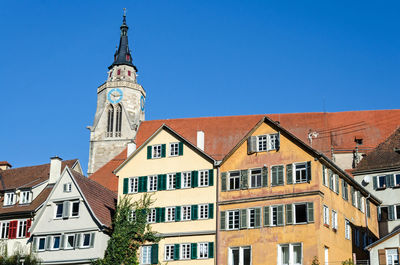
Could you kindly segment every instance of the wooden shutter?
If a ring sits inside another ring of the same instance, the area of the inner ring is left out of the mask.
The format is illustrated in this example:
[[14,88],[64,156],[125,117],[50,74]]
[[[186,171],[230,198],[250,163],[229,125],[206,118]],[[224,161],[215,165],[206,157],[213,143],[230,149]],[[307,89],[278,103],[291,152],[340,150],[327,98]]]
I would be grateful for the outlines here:
[[326,179],[326,166],[324,165],[322,165],[322,181],[323,185],[327,186]]
[[309,161],[306,163],[307,175],[307,181],[310,182],[311,182],[312,178],[311,163],[311,161]]
[[269,206],[265,206],[264,209],[264,226],[269,226],[270,224],[270,208]]
[[377,188],[377,176],[373,176],[373,189],[376,190]]
[[293,165],[291,164],[287,164],[286,167],[286,174],[287,184],[293,184]]
[[378,252],[379,261],[379,265],[386,265],[386,253],[385,249],[379,249]]
[[175,187],[176,189],[180,189],[181,187],[181,172],[177,172],[175,175]]
[[79,233],[77,234],[75,234],[75,248],[79,248],[80,246],[81,234]]
[[208,171],[209,177],[209,186],[213,186],[214,184],[214,171],[215,170],[211,169]]
[[250,136],[247,141],[248,149],[248,154],[252,154],[252,153],[256,152],[257,148],[257,137],[255,136]]
[[17,234],[18,221],[14,220],[16,221],[10,221],[9,226],[9,230],[8,239],[15,239]]
[[240,178],[241,182],[240,187],[242,189],[248,189],[248,170],[241,170],[240,173]]
[[162,158],[166,157],[166,144],[162,144],[161,147],[161,157],[164,157]]
[[161,221],[161,208],[156,208],[156,223],[160,223]]
[[352,205],[355,206],[355,195],[354,188],[352,185],[350,189],[351,191],[351,193]]
[[45,248],[46,250],[50,250],[51,248],[52,238],[51,236],[47,236],[45,241],[46,245],[45,243]]
[[180,256],[179,253],[180,255],[179,249],[180,245],[178,244],[174,244],[174,255],[173,259],[175,260],[179,260]]
[[331,169],[328,169],[329,186],[330,189],[333,190],[333,173]]
[[208,258],[214,258],[214,242],[209,242],[208,245]]
[[310,223],[310,222],[314,222],[314,203],[312,202],[308,202],[307,205],[307,222]]
[[197,243],[191,243],[191,259],[197,259]]
[[391,180],[390,175],[385,175],[385,180],[386,186],[387,188],[391,187]]
[[165,174],[163,174],[161,180],[162,178],[162,190],[166,190],[167,184],[167,175]]
[[181,220],[181,208],[180,206],[176,206],[175,209],[175,222],[177,222]]
[[394,174],[390,174],[388,178],[389,178],[389,187],[394,187],[395,186],[394,179]]
[[262,175],[262,187],[267,187],[268,185],[268,167],[264,167],[261,169]]
[[37,250],[37,246],[38,238],[36,237],[33,238],[33,242],[32,245],[33,243],[32,250],[36,252]]
[[30,234],[30,229],[32,220],[31,219],[27,219],[26,234],[26,238],[30,238],[31,232]]
[[277,179],[278,185],[284,185],[284,176],[283,169],[284,171],[284,166],[278,166],[278,177]]
[[193,188],[198,187],[198,171],[192,171],[191,181],[191,185]]
[[63,233],[63,235],[61,235],[60,242],[61,240],[60,245],[60,249],[64,249],[65,245],[65,241],[66,237]]
[[226,191],[227,189],[227,172],[221,172],[221,191]]
[[157,190],[159,191],[163,190],[163,175],[161,174],[157,176]]
[[123,194],[127,194],[128,192],[129,178],[124,178],[123,181]]
[[284,225],[284,219],[283,214],[284,216],[283,209],[283,205],[278,205],[277,208],[277,225],[279,226]]
[[214,204],[212,203],[211,202],[208,206],[208,218],[211,219],[213,218],[214,212]]
[[194,220],[198,220],[198,205],[192,205],[191,208],[191,219]]
[[166,209],[165,208],[161,208],[161,222],[165,222]]
[[225,211],[221,211],[220,214],[220,230],[225,230],[226,228],[226,213]]
[[138,192],[146,192],[147,190],[147,176],[141,176],[143,177],[139,177],[138,182]]
[[240,212],[240,229],[246,229],[247,227],[247,209],[241,209]]
[[277,151],[281,150],[280,149],[280,134],[281,136],[280,131],[278,131],[275,145]]
[[261,208],[255,208],[255,228],[257,228],[261,227]]
[[178,147],[179,147],[178,154],[180,156],[184,155],[183,154],[183,143],[181,142],[179,142]]
[[271,169],[271,186],[275,186],[277,185],[278,173],[277,166],[272,166]]
[[158,244],[154,244],[152,245],[151,246],[151,264],[158,264]]
[[341,188],[342,186],[342,198],[345,199],[346,199],[345,190],[346,189],[345,185],[345,181],[343,178],[342,180],[341,184],[342,182]]
[[388,220],[394,220],[394,205],[389,205],[388,208]]
[[147,146],[147,159],[151,159],[152,157],[152,146]]
[[62,217],[64,218],[68,218],[69,216],[70,206],[70,202],[68,201],[64,201],[63,204],[63,212]]
[[63,184],[63,192],[66,192],[67,190],[67,185],[69,184]]
[[286,224],[293,224],[293,205],[291,204],[287,204],[286,206],[285,204],[286,210]]
[[339,194],[339,177],[337,174],[335,178],[336,182],[336,193]]

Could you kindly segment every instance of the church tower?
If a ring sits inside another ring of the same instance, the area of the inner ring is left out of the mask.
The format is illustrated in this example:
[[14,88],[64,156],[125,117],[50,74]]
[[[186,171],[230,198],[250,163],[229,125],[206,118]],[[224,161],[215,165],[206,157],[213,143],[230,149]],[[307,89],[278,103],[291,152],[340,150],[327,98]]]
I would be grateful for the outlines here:
[[123,22],[120,28],[121,32],[119,46],[114,55],[114,61],[108,69],[107,81],[97,88],[97,109],[95,115],[93,126],[89,126],[90,134],[90,147],[89,154],[88,175],[90,175],[117,155],[126,147],[129,142],[135,138],[140,122],[144,120],[144,105],[146,94],[142,86],[137,83],[137,68],[132,62],[131,52],[128,45],[128,27],[126,23],[126,15],[124,10]]

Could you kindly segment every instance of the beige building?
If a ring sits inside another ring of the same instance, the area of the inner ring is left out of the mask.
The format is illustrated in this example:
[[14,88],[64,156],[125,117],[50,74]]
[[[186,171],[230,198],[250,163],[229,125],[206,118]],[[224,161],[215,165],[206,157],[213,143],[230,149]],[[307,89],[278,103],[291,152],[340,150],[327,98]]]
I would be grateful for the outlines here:
[[216,192],[214,160],[202,151],[204,147],[204,134],[198,131],[198,145],[194,146],[167,126],[163,125],[150,137],[119,166],[114,172],[119,177],[118,191],[119,197],[125,194],[133,200],[138,200],[146,193],[151,195],[154,202],[147,219],[153,230],[159,233],[164,238],[156,245],[145,245],[140,248],[140,264],[158,264],[158,261],[165,263],[174,261],[173,264],[214,264],[214,255],[216,226],[215,215]]

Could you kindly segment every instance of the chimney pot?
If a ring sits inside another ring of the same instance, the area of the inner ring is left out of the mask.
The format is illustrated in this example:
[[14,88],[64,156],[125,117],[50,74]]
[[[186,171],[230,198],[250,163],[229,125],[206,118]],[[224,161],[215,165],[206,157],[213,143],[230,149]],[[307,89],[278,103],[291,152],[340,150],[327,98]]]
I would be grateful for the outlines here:
[[62,160],[60,157],[56,156],[50,158],[50,167],[49,180],[49,184],[55,184],[60,177],[61,175],[61,170]]

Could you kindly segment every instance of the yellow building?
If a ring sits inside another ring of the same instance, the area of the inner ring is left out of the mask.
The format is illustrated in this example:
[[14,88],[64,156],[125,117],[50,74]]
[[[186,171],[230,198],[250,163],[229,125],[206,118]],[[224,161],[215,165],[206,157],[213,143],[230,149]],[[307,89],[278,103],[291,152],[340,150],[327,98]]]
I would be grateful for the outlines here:
[[250,131],[222,161],[219,168],[218,199],[218,218],[219,228],[217,232],[217,264],[240,265],[276,264],[283,265],[311,264],[315,256],[323,264],[338,264],[354,256],[358,259],[367,259],[368,254],[362,249],[378,236],[377,205],[381,202],[370,194],[351,177],[325,156],[311,148],[275,122],[265,117]]
[[[148,223],[151,223],[152,229],[160,234],[164,238],[156,245],[145,245],[140,248],[140,264],[158,264],[158,260],[163,264],[214,264],[216,224],[216,186],[214,182],[215,171],[213,159],[202,151],[202,145],[194,146],[167,126],[163,125],[125,160],[114,172],[119,177],[118,190],[119,198],[126,193],[133,200],[138,200],[146,193],[151,194],[154,201],[148,217]],[[201,141],[201,132],[199,136]]]

